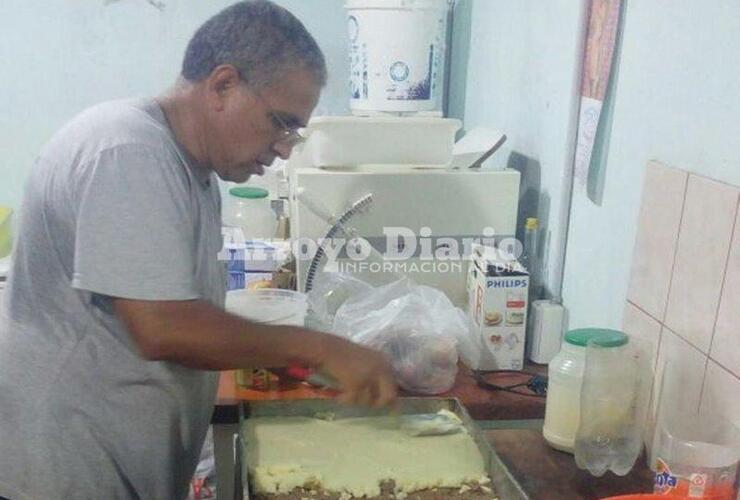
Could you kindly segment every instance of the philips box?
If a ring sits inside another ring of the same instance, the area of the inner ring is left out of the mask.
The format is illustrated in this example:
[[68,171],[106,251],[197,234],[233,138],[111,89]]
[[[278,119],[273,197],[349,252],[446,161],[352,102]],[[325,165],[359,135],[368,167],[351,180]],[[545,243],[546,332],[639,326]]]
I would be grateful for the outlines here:
[[469,266],[468,279],[468,314],[474,327],[473,334],[480,337],[482,352],[478,365],[470,368],[482,370],[522,370],[525,347],[525,332],[527,319],[529,275],[522,265],[511,255],[496,248],[476,244],[472,245],[472,259]]

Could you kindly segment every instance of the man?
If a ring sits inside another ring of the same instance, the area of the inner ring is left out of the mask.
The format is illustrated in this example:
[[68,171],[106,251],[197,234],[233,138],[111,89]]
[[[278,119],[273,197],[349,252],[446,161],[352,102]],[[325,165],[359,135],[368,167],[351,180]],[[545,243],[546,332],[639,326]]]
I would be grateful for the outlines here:
[[345,390],[340,397],[344,402],[379,406],[389,404],[397,395],[389,364],[382,355],[330,335],[289,327],[272,327],[254,324],[223,312],[226,269],[216,258],[221,246],[220,202],[216,177],[241,183],[271,164],[277,155],[287,159],[319,98],[326,74],[322,52],[300,22],[287,11],[265,0],[234,4],[205,23],[189,42],[177,88],[160,99],[104,103],[82,113],[61,129],[43,149],[30,174],[24,200],[20,230],[0,333],[0,496],[16,499],[184,498],[210,420],[220,370],[254,366],[280,367],[294,362],[321,370],[335,377]]

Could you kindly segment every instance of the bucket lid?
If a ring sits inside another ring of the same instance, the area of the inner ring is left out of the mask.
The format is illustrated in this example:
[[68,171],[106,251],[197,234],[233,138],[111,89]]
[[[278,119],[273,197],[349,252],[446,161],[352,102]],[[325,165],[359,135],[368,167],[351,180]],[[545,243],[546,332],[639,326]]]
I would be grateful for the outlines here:
[[266,190],[261,188],[255,187],[236,187],[230,189],[229,192],[232,195],[240,198],[251,199],[262,199],[266,198],[270,193]]
[[291,324],[302,323],[306,314],[307,300],[306,295],[295,291],[279,289],[258,289],[254,290],[242,289],[227,292],[225,309],[229,312],[249,319],[256,322],[268,324]]
[[346,0],[345,9],[434,9],[441,10],[446,9],[450,6],[448,0]]
[[628,340],[628,336],[624,333],[618,330],[599,328],[582,328],[568,331],[565,336],[566,342],[572,345],[586,347],[590,341],[601,347],[618,347],[627,344]]

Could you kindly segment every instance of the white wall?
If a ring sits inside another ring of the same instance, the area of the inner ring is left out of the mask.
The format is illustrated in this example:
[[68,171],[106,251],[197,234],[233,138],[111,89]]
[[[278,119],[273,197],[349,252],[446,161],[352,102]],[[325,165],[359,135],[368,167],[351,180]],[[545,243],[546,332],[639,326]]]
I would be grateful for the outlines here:
[[[623,42],[612,104],[613,121],[608,139],[602,145],[605,170],[595,177],[601,189],[595,203],[580,190],[575,193],[569,236],[564,299],[571,312],[570,326],[595,325],[620,326],[626,292],[644,164],[651,158],[730,183],[740,184],[740,100],[737,96],[740,69],[736,63],[740,41],[740,5],[734,0],[699,2],[695,0],[627,0]],[[105,7],[104,0],[3,0],[0,4],[0,26],[4,43],[0,45],[0,93],[3,97],[0,115],[0,204],[18,207],[25,175],[40,147],[65,120],[91,104],[116,97],[156,94],[174,82],[187,41],[198,25],[232,0],[164,0],[168,7],[161,13],[142,0],[120,0]],[[525,172],[521,217],[539,214],[548,235],[543,258],[549,265],[556,254],[561,188],[570,162],[584,0],[459,0],[456,14],[450,89],[450,115],[465,119],[466,129],[481,124],[501,129],[510,137],[506,147],[494,157],[493,163],[509,165]],[[327,55],[331,79],[317,111],[321,113],[347,113],[346,84],[347,60],[343,0],[280,0],[306,23]]]
[[596,177],[603,179],[603,193],[595,203],[580,190],[575,194],[569,235],[564,298],[571,312],[571,327],[589,325],[620,326],[630,270],[643,175],[647,159],[658,159],[664,163],[736,185],[740,184],[740,68],[737,63],[740,46],[740,4],[735,0],[714,0],[710,3],[691,0],[628,0],[621,57],[616,84],[611,134],[605,148],[605,170]]
[[[233,0],[161,0],[166,6],[162,13],[143,0],[120,0],[106,5],[106,0],[1,0],[0,5],[0,31],[4,40],[0,47],[0,95],[2,99],[0,121],[0,204],[18,208],[25,177],[39,149],[60,126],[74,114],[97,102],[120,97],[156,95],[171,85],[176,79],[187,42],[197,27],[220,9],[231,4]],[[325,53],[330,71],[330,79],[317,109],[319,113],[345,114],[348,110],[347,91],[346,23],[342,0],[277,0],[300,18],[315,37]]]
[[450,104],[450,115],[464,119],[465,128],[483,125],[495,128],[507,134],[508,142],[491,160],[492,165],[505,165],[523,171],[522,197],[519,221],[521,227],[525,217],[538,216],[544,229],[543,256],[548,272],[546,283],[551,288],[557,279],[552,265],[560,245],[558,218],[562,209],[561,194],[566,173],[571,161],[577,102],[584,4],[582,0],[516,0],[459,0],[455,15]]

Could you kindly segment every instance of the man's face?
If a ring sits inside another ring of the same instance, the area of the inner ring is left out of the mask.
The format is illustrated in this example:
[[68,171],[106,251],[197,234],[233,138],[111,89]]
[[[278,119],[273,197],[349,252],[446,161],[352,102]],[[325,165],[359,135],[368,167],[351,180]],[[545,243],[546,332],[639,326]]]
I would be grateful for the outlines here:
[[277,156],[287,160],[293,147],[285,138],[285,126],[292,128],[305,127],[319,98],[320,87],[309,72],[302,69],[287,70],[282,80],[256,91],[239,79],[237,74],[229,75],[228,71],[219,78],[211,88],[208,99],[207,127],[204,131],[205,141],[209,164],[221,179],[239,183],[245,182],[252,174],[263,175],[265,167],[270,166]]

